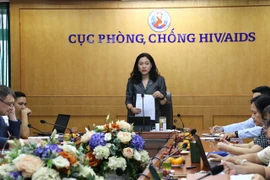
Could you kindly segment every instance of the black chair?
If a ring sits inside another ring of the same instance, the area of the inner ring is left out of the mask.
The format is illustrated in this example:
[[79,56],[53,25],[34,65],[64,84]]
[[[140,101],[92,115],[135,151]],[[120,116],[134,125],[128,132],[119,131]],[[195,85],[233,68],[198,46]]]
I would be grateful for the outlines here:
[[172,100],[172,96],[170,92],[168,91],[167,90],[167,94],[166,98],[167,100],[166,104],[160,106],[161,116],[165,116],[167,121],[167,129],[172,129],[173,123],[173,111]]

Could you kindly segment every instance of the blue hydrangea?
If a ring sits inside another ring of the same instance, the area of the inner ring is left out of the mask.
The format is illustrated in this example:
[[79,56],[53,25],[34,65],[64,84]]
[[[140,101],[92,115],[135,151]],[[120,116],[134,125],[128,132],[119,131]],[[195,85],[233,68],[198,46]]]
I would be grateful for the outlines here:
[[93,149],[99,145],[105,146],[106,144],[105,138],[105,134],[102,132],[97,133],[93,134],[90,141],[89,142],[90,148]]
[[22,172],[14,171],[16,172],[9,172],[9,178],[13,179],[14,180],[23,179]]
[[50,156],[54,153],[57,153],[63,150],[57,146],[59,145],[55,144],[48,144],[43,147],[45,148],[39,147],[34,151],[34,154],[40,157],[41,158],[47,158],[52,157]]
[[145,142],[142,137],[138,135],[134,135],[131,141],[130,146],[132,148],[136,148],[134,149],[141,151],[139,150],[143,150],[145,146]]

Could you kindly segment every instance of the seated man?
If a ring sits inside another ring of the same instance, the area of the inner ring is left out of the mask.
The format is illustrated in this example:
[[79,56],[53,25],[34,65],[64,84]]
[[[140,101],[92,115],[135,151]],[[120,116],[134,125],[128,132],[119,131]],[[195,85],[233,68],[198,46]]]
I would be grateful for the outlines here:
[[26,139],[29,137],[28,117],[31,113],[31,110],[25,105],[27,105],[26,96],[23,92],[15,91],[16,98],[14,103],[16,115],[19,119],[20,118],[22,124],[21,125],[20,132],[20,137]]
[[[15,95],[13,91],[8,87],[3,85],[0,85],[0,148],[3,148],[5,145],[9,137],[12,136],[19,138],[20,134],[20,129],[21,121],[18,121],[15,114],[14,101],[15,103]],[[2,116],[5,116],[3,115],[8,115],[9,117],[9,126],[6,124]],[[8,147],[8,146],[9,145],[5,146]]]
[[[252,138],[257,137],[261,132],[261,128],[263,127],[257,126],[256,126],[254,122],[252,117],[247,120],[239,123],[236,123],[225,126],[221,126],[215,125],[215,126],[211,128],[210,132],[212,133],[219,132],[224,132],[224,139],[235,138]],[[270,87],[266,86],[259,86],[252,90],[253,94],[253,98],[259,95],[265,94],[266,95],[270,95]]]

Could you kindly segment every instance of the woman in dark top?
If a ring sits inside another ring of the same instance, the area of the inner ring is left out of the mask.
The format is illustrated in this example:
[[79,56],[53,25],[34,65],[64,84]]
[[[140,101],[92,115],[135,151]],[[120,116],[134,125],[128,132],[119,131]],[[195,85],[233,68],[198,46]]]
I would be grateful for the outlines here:
[[128,113],[134,116],[134,115],[139,113],[143,110],[135,107],[136,103],[136,95],[139,94],[152,94],[155,99],[155,120],[159,120],[158,119],[160,115],[160,108],[159,106],[164,104],[167,102],[166,95],[166,86],[164,78],[160,75],[157,68],[153,58],[150,54],[146,53],[141,53],[136,59],[133,69],[128,80],[126,92],[126,100],[125,102],[126,106],[130,113]]

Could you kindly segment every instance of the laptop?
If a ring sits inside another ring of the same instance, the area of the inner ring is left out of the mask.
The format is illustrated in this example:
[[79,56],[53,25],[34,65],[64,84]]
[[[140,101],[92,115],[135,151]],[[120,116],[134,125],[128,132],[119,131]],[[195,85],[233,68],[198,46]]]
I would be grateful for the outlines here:
[[140,116],[129,116],[128,121],[128,123],[132,124],[133,123],[135,133],[136,132],[146,131],[150,131],[152,130],[152,126],[154,125],[152,121],[149,116],[142,117]]
[[[40,136],[50,136],[55,128],[58,134],[59,133],[64,133],[67,127],[70,117],[70,115],[62,114],[58,114],[58,115],[54,124],[55,124],[51,132],[34,132],[34,134],[36,134]],[[60,126],[57,126],[58,125]]]
[[214,167],[219,165],[222,162],[218,161],[210,161],[208,160],[203,147],[200,137],[196,134],[193,135],[193,136],[196,142],[197,146],[198,149],[203,162],[204,167],[208,169],[209,170],[210,170]]

